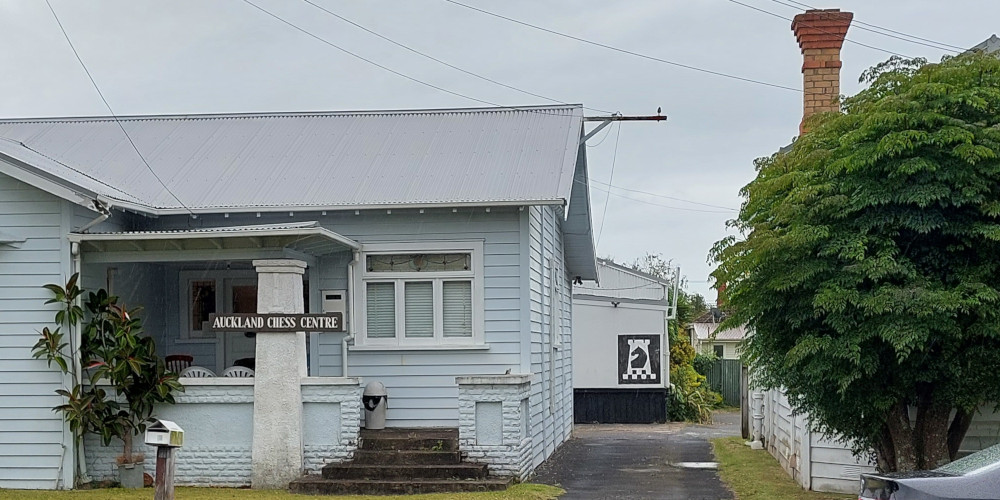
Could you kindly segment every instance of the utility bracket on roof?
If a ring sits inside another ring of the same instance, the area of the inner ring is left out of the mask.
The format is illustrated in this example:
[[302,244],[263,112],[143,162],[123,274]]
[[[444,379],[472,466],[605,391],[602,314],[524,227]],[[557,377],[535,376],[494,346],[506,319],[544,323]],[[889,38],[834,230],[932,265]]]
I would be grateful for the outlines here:
[[596,116],[584,117],[584,121],[601,122],[600,124],[582,137],[580,143],[582,144],[613,122],[618,121],[665,121],[667,117],[661,114],[661,108],[657,108],[657,115],[649,116],[624,116],[620,113],[615,113],[609,116]]

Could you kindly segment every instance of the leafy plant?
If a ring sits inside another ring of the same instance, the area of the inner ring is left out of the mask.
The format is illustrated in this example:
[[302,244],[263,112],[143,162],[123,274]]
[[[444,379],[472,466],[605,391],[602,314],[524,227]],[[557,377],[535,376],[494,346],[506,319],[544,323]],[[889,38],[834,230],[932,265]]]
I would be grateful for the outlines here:
[[[74,274],[64,286],[50,284],[44,287],[54,294],[47,302],[61,305],[55,316],[56,328],[43,327],[40,340],[32,347],[35,359],[45,359],[50,366],[54,364],[64,373],[72,374],[75,384],[69,388],[55,391],[67,401],[53,409],[63,414],[78,439],[88,433],[98,434],[106,447],[116,437],[125,444],[119,463],[135,463],[142,460],[141,456],[132,456],[133,437],[144,431],[157,403],[174,403],[173,391],[183,391],[176,374],[168,371],[163,360],[157,355],[153,339],[143,334],[137,308],[131,311],[120,305],[118,297],[109,295],[104,289],[87,293],[78,286],[78,274]],[[81,323],[81,343],[76,353],[68,352],[69,347],[64,330]],[[84,306],[76,305],[85,294]],[[113,392],[104,390],[109,385]]]
[[712,253],[719,266],[713,275],[723,284],[733,314],[722,326],[746,325],[755,333],[744,342],[744,357],[764,387],[784,387],[794,410],[808,413],[817,429],[853,444],[858,454],[874,450],[881,470],[931,469],[954,458],[979,405],[1000,401],[1000,387],[993,369],[1000,365],[1000,177],[1000,58],[979,54],[964,54],[936,64],[893,58],[862,75],[871,87],[844,101],[843,112],[818,115],[807,123],[811,128],[787,151],[757,160],[758,177],[741,190],[746,200],[733,226],[743,235],[718,242]]
[[707,376],[712,367],[720,358],[713,353],[697,353],[693,361],[693,367],[699,374]]

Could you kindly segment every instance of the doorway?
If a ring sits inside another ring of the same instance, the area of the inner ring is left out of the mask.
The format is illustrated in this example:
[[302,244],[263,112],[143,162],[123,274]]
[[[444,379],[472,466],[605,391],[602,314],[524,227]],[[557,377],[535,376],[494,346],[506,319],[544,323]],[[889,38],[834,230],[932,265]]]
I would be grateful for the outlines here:
[[[225,313],[257,313],[257,278],[232,278],[225,280]],[[221,338],[222,361],[220,369],[233,366],[237,360],[255,358],[255,340],[256,332],[232,332],[219,334]]]

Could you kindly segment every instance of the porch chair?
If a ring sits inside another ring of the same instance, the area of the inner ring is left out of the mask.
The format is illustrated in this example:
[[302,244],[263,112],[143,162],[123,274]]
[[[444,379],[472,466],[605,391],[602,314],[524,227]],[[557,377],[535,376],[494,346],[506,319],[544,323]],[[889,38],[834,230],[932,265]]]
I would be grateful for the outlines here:
[[241,378],[250,377],[254,377],[254,370],[241,366],[232,366],[225,369],[222,374],[223,377],[237,377]]
[[164,360],[168,371],[180,374],[182,372],[193,364],[193,356],[185,354],[174,354],[165,356]]
[[182,371],[180,374],[180,377],[186,377],[203,378],[214,377],[216,376],[214,372],[206,368],[198,366],[190,366]]

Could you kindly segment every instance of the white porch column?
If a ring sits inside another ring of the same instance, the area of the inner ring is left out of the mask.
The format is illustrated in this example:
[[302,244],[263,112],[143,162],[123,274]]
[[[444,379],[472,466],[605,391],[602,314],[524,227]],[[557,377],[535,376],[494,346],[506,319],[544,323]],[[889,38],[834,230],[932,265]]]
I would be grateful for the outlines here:
[[[303,469],[303,409],[301,393],[301,379],[307,376],[305,332],[274,333],[258,332],[256,338],[252,462],[252,487],[256,489],[285,489],[291,481],[301,477]],[[262,314],[271,313],[301,314],[304,308],[303,279],[306,263],[298,260],[282,259],[278,260],[254,260],[253,264],[258,272],[257,312]]]

